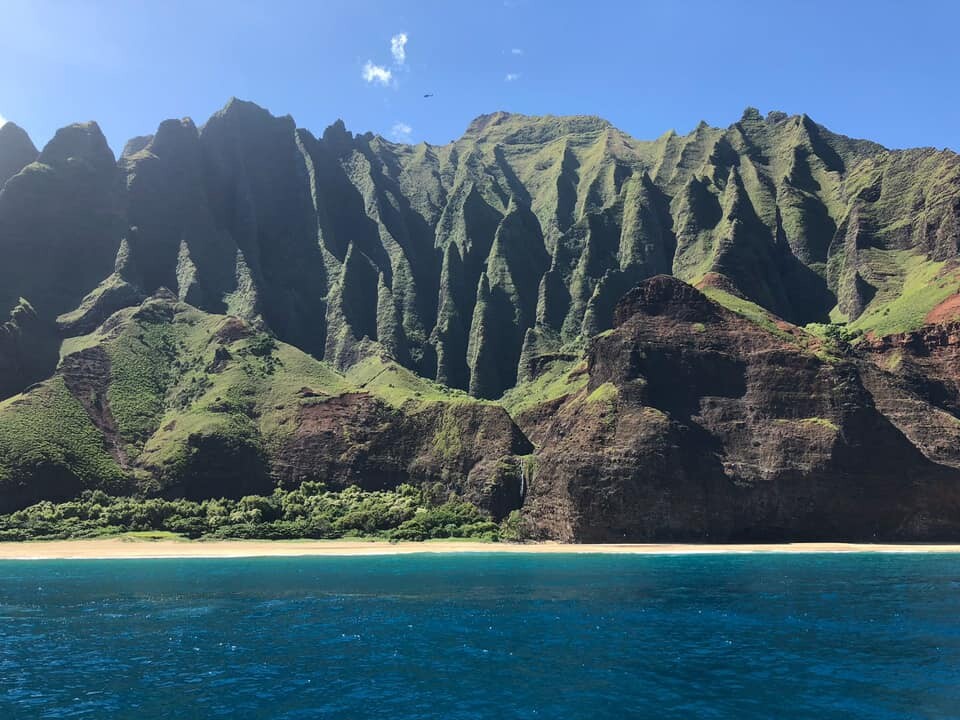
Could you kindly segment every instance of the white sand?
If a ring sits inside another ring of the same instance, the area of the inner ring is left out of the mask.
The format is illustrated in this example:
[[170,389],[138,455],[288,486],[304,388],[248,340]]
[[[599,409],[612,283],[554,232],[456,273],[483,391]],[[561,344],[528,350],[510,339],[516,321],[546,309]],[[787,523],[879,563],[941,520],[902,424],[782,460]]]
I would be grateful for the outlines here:
[[424,553],[534,553],[538,554],[585,553],[663,555],[695,554],[771,553],[960,553],[960,545],[944,544],[791,543],[783,544],[573,544],[551,543],[517,544],[456,541],[400,542],[350,540],[310,541],[201,541],[149,540],[125,537],[107,539],[18,542],[0,542],[0,559],[51,559],[182,558],[194,557],[211,558],[299,556],[361,556]]

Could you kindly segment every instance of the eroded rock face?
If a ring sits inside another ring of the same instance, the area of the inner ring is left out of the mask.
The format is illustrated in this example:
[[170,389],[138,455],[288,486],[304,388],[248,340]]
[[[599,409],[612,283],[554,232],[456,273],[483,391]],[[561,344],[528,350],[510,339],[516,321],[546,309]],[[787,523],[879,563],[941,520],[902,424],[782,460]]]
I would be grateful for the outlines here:
[[853,321],[907,288],[914,264],[956,259],[960,245],[960,161],[954,153],[928,150],[889,151],[876,144],[835,135],[806,116],[762,115],[750,108],[727,129],[701,124],[685,137],[671,132],[653,141],[638,141],[596,117],[535,117],[498,113],[476,119],[460,139],[443,146],[395,144],[372,134],[351,134],[339,120],[318,136],[249,102],[233,99],[199,128],[189,118],[161,122],[155,135],[132,139],[117,163],[94,123],[64,127],[39,155],[23,132],[7,123],[0,138],[0,184],[8,174],[0,206],[0,311],[8,311],[22,295],[46,318],[71,312],[104,282],[120,249],[109,301],[134,303],[164,287],[199,309],[263,321],[278,338],[344,369],[355,361],[366,340],[378,341],[399,362],[423,376],[492,400],[524,378],[524,357],[552,352],[611,327],[613,310],[622,294],[650,276],[663,272],[695,284],[712,274],[723,276],[737,294],[794,323],[826,322],[833,307]]
[[960,339],[960,326],[956,322],[941,325],[928,325],[917,331],[879,338],[868,338],[859,349],[870,363],[865,369],[863,376],[877,406],[904,434],[933,461],[960,469]]
[[872,539],[918,539],[954,536],[960,529],[960,472],[924,454],[875,404],[864,380],[864,368],[858,359],[822,358],[796,345],[790,335],[778,336],[711,302],[696,289],[663,275],[650,280],[625,296],[616,310],[617,328],[593,341],[589,353],[589,385],[566,401],[539,431],[536,470],[524,510],[531,531],[538,536],[580,541]]
[[38,151],[25,131],[13,123],[7,122],[0,126],[0,191],[7,180],[17,174],[25,167],[36,159],[38,155]]
[[[393,489],[403,483],[437,486],[437,495],[467,499],[500,520],[522,504],[521,461],[533,448],[503,407],[445,392],[406,371],[385,355],[363,379],[353,380],[291,346],[277,342],[258,325],[236,317],[206,314],[180,301],[167,289],[132,307],[114,313],[74,351],[67,353],[52,376],[0,407],[0,512],[8,512],[44,499],[67,499],[86,489],[193,499],[269,494],[275,486],[295,487],[305,481],[321,482],[332,488]],[[35,331],[36,317],[25,303],[9,324],[0,327],[0,369],[19,370],[1,363],[18,359],[29,346],[20,336]],[[376,380],[387,373],[400,385]]]
[[39,317],[30,304],[22,299],[11,312],[8,320],[0,326],[0,399],[8,397],[49,376],[56,367],[58,359],[59,340],[55,326]]
[[44,320],[52,321],[60,314],[73,310],[87,294],[112,272],[124,230],[123,191],[115,159],[96,123],[82,123],[61,129],[42,151],[37,160],[6,181],[0,195],[0,305],[5,311],[14,306],[20,298],[26,298]]
[[319,399],[301,406],[296,421],[296,429],[274,462],[273,471],[281,485],[293,487],[305,481],[323,481],[338,489],[356,485],[366,490],[392,489],[402,483],[441,483],[446,489],[488,511],[498,520],[522,505],[521,470],[517,457],[532,452],[532,447],[504,410],[495,406],[472,403],[436,404],[412,414],[394,409],[366,393],[349,393],[336,397]]
[[[395,144],[371,134],[353,135],[338,120],[319,136],[236,98],[199,128],[189,119],[163,121],[153,136],[131,139],[118,162],[94,122],[64,127],[40,153],[17,126],[0,127],[0,317],[11,317],[0,329],[0,399],[24,392],[0,407],[0,508],[98,487],[192,497],[245,494],[316,478],[335,486],[389,487],[402,482],[437,483],[502,517],[521,505],[532,536],[574,540],[930,538],[960,534],[955,489],[960,465],[960,381],[957,374],[960,220],[960,159],[949,151],[895,150],[833,134],[807,117],[749,110],[734,124],[640,142],[593,117],[482,116],[458,140],[443,146]],[[837,351],[797,326],[837,316],[854,322],[853,330],[895,333],[924,321],[938,324]],[[403,401],[394,385],[373,389],[346,379],[355,366],[372,358],[390,371],[406,367]],[[449,387],[492,400],[525,381],[532,394],[512,420],[499,404],[470,402]],[[550,387],[532,382],[555,363],[577,367]],[[80,347],[55,371],[61,339]],[[743,316],[717,305],[685,282],[701,287]],[[77,432],[54,433],[67,413]]]

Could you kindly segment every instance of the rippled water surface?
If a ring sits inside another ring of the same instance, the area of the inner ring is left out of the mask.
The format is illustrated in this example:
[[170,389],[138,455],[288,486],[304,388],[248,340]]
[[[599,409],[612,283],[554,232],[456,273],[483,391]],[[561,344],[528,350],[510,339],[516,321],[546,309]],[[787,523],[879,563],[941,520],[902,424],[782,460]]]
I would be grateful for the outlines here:
[[0,562],[0,718],[591,718],[960,718],[960,557],[941,555],[641,556],[417,555],[365,558]]

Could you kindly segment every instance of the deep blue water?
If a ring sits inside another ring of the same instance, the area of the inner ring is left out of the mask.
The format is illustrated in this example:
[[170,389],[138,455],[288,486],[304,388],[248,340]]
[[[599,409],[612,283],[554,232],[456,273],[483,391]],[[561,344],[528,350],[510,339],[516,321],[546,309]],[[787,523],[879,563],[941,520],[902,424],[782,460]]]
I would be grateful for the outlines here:
[[960,557],[943,555],[640,556],[418,555],[364,558],[0,562],[0,718],[389,718],[817,718],[960,718]]

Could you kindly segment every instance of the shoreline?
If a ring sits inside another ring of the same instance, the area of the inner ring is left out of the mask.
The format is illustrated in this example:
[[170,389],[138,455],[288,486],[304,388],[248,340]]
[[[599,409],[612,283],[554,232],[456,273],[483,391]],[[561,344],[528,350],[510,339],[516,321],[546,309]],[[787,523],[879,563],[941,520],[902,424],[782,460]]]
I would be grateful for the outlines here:
[[673,555],[857,553],[927,554],[936,553],[960,553],[960,544],[850,543],[823,542],[819,543],[721,544],[657,543],[619,544],[570,544],[550,542],[516,544],[442,540],[417,542],[395,542],[372,540],[229,540],[204,541],[118,537],[106,539],[0,542],[0,560],[135,559],[300,557],[318,556],[343,557],[421,554],[590,554]]

